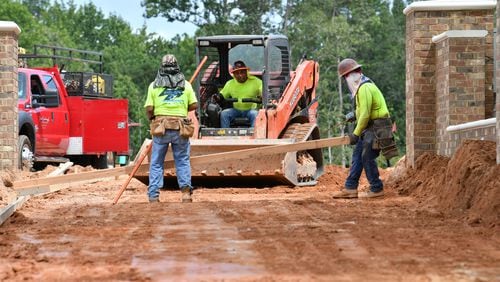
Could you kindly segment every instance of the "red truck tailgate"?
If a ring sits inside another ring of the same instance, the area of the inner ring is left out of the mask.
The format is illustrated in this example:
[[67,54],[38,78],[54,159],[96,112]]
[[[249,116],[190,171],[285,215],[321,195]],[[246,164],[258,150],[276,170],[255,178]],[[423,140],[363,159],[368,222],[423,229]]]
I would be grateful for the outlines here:
[[82,137],[83,154],[102,154],[108,152],[115,152],[119,154],[129,154],[129,148],[128,106],[128,100],[124,99],[91,99],[79,97],[70,97],[69,100],[70,111],[72,112],[70,124],[70,137]]

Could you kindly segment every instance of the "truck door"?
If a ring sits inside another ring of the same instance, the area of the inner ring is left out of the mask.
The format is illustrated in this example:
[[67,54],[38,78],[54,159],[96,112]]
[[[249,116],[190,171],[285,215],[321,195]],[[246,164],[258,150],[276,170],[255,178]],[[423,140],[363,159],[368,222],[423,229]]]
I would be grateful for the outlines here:
[[60,96],[60,92],[57,87],[53,77],[48,74],[32,74],[30,78],[30,86],[32,101],[32,105],[34,109],[33,114],[33,118],[37,128],[36,133],[37,141],[36,156],[64,156],[68,145],[69,131],[69,119],[67,106],[63,104]]

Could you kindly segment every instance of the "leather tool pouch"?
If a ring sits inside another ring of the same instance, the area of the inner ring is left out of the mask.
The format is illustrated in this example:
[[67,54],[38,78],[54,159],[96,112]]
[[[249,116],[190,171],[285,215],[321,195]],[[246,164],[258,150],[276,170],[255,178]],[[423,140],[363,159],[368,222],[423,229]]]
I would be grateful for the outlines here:
[[150,125],[150,130],[152,135],[155,136],[163,136],[165,132],[165,130],[179,130],[180,126],[179,125],[180,118],[175,117],[157,116]]
[[164,128],[167,130],[179,130],[180,128],[179,121],[182,119],[178,117],[165,117],[163,121]]
[[181,118],[179,120],[180,136],[184,138],[189,138],[193,136],[194,134],[194,125],[191,119],[187,118]]
[[390,118],[383,118],[381,119],[377,119],[372,121],[372,129],[374,133],[375,137],[372,148],[376,150],[381,150],[382,155],[388,160],[394,157],[398,156],[398,152],[392,130],[392,122]]
[[164,135],[165,131],[165,129],[162,122],[162,119],[158,118],[155,118],[150,124],[150,132],[152,136],[160,136]]

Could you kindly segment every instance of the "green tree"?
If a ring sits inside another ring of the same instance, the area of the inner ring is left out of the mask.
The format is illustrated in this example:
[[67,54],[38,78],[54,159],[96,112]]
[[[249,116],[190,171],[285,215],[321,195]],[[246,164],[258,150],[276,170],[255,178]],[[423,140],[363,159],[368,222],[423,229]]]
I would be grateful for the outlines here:
[[250,33],[259,34],[263,33],[265,27],[271,26],[271,15],[281,8],[281,0],[267,0],[263,1],[245,0],[230,1],[222,0],[203,0],[199,1],[195,0],[143,0],[142,5],[146,10],[145,14],[147,18],[161,16],[172,22],[176,21],[192,23],[200,28],[201,34],[205,35],[224,34],[235,33],[233,34]]
[[[36,9],[33,7],[28,6],[22,2],[11,0],[4,0],[0,6],[0,17],[4,20],[13,21],[20,27],[21,31],[19,39],[19,46],[25,48],[29,52],[33,51],[32,48],[34,44],[47,44],[53,41],[59,41],[70,42],[69,36],[63,32],[59,32],[58,30],[43,26],[38,17],[34,16],[34,15],[42,13],[42,9]],[[46,8],[47,3],[41,1],[43,8]],[[34,12],[33,10],[38,10],[38,12]]]

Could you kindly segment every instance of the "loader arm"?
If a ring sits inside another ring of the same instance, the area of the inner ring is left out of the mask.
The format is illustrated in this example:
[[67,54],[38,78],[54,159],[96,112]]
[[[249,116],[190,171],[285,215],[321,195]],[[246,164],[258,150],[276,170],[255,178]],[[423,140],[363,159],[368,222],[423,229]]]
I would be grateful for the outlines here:
[[319,77],[319,66],[317,62],[309,60],[304,60],[299,65],[296,70],[292,73],[291,78],[275,108],[267,110],[268,130],[268,134],[267,138],[279,138],[287,127],[292,121],[291,119],[298,113],[309,106],[306,116],[297,117],[299,123],[312,122],[316,122],[316,115],[317,103],[310,105],[316,95],[316,88]]

